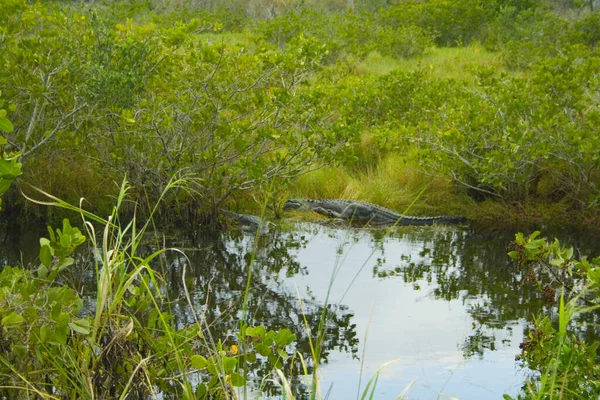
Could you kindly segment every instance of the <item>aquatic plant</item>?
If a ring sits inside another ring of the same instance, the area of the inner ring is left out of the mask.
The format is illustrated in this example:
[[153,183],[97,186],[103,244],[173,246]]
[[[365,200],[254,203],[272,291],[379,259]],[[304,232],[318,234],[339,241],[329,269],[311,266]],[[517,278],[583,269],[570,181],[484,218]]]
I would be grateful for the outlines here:
[[600,295],[600,257],[589,259],[585,256],[575,259],[573,248],[562,247],[558,240],[550,241],[539,237],[541,232],[537,231],[528,236],[517,234],[509,256],[528,271],[524,284],[537,286],[551,305],[558,301],[558,309],[556,313],[551,308],[533,317],[526,338],[521,345],[522,353],[516,358],[524,366],[534,371],[525,384],[520,399],[563,398],[596,398],[600,393],[600,385],[598,379],[600,372],[600,366],[597,361],[597,353],[600,342],[588,342],[574,333],[573,328],[577,316],[595,312],[600,307],[597,303]]
[[[152,224],[152,217],[139,226],[136,218],[126,223],[120,219],[119,210],[125,201],[129,186],[124,180],[116,205],[108,219],[103,219],[42,191],[36,191],[46,199],[33,201],[79,212],[85,231],[85,236],[65,219],[61,229],[48,229],[49,237],[40,239],[39,265],[34,269],[5,267],[0,275],[0,316],[2,352],[0,356],[0,391],[10,398],[26,398],[33,392],[44,398],[123,398],[129,396],[155,396],[158,392],[167,397],[202,398],[207,396],[228,397],[232,388],[246,385],[257,357],[262,357],[273,368],[283,368],[282,361],[288,358],[286,351],[295,338],[289,329],[267,330],[261,326],[245,326],[239,337],[239,344],[225,345],[211,336],[209,324],[192,302],[186,289],[186,299],[196,322],[180,329],[173,325],[169,301],[163,294],[163,280],[155,268],[167,252],[180,250],[163,248],[142,255],[141,245],[143,236]],[[95,297],[87,307],[78,293],[60,282],[60,275],[75,263],[74,251],[86,241],[90,242],[96,286]],[[190,181],[175,177],[163,191],[163,197],[170,190],[186,190]]]

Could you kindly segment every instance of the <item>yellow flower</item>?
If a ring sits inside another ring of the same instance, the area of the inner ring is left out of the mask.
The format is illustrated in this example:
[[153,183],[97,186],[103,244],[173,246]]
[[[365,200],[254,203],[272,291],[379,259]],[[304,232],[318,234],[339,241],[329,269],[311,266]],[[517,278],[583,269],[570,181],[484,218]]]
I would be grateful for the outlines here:
[[230,352],[234,355],[236,355],[238,352],[238,346],[236,345],[232,345],[230,348]]

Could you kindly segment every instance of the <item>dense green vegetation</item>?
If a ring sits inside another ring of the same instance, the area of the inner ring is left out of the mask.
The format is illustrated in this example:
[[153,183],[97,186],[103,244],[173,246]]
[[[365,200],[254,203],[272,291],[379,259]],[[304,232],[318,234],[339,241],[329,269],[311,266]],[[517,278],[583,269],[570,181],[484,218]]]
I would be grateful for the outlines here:
[[509,256],[514,259],[526,275],[522,285],[537,287],[542,289],[547,302],[551,307],[558,300],[558,312],[554,313],[549,310],[534,317],[525,340],[521,345],[522,352],[516,359],[533,371],[524,386],[523,395],[519,395],[519,399],[540,398],[597,398],[600,392],[598,381],[598,341],[587,342],[575,333],[576,318],[583,314],[592,313],[597,310],[600,284],[600,256],[589,260],[586,256],[578,257],[574,256],[574,249],[563,247],[557,239],[551,242],[544,238],[539,238],[540,231],[528,235],[517,234]]
[[[1,3],[3,116],[15,124],[4,146],[7,154],[20,154],[24,174],[11,195],[10,207],[40,213],[17,194],[28,183],[73,202],[84,196],[91,208],[107,213],[123,176],[132,184],[134,197],[145,213],[174,174],[183,174],[197,181],[191,191],[174,193],[159,214],[167,221],[177,218],[195,224],[214,220],[218,209],[226,202],[239,209],[253,209],[268,199],[276,209],[288,195],[362,198],[402,210],[425,185],[426,192],[416,211],[463,212],[480,221],[493,215],[522,214],[559,216],[570,209],[590,220],[597,214],[598,193],[598,43],[600,33],[598,13],[581,7],[533,2],[442,1],[385,3],[356,2],[352,8],[336,3],[269,5],[260,3],[216,9],[210,4],[167,4],[156,2],[121,4],[28,3],[12,0]],[[330,168],[320,179],[309,172],[326,166]],[[327,181],[333,176],[344,177],[332,188]]]
[[[5,267],[0,275],[1,348],[14,350],[0,357],[2,387],[52,398],[110,398],[132,394],[144,397],[156,390],[188,398],[212,395],[227,397],[231,386],[244,386],[259,353],[269,368],[280,371],[294,337],[289,331],[247,326],[243,317],[238,335],[242,350],[213,339],[199,318],[195,326],[175,330],[161,300],[160,284],[149,265],[160,253],[137,257],[137,221],[123,223],[136,215],[150,222],[216,225],[219,208],[256,209],[267,204],[277,215],[288,196],[360,198],[403,210],[421,193],[415,212],[461,213],[484,223],[541,218],[597,227],[600,220],[600,14],[594,2],[483,0],[268,2],[193,2],[37,2],[7,0],[0,2],[0,154],[0,192],[4,215],[10,218],[44,216],[48,209],[25,198],[64,199],[52,201],[71,211],[77,203],[96,214],[77,209],[86,220],[103,226],[104,238],[97,239],[91,222],[86,235],[102,252],[96,262],[98,285],[95,314],[81,317],[82,301],[72,289],[58,284],[59,273],[74,262],[70,255],[86,239],[68,223],[41,241],[40,264],[33,270]],[[598,260],[571,262],[572,252],[519,236],[515,256],[523,263],[559,267],[588,278],[591,283],[569,303],[561,297],[560,330],[541,317],[527,342],[523,362],[542,373],[523,396],[541,398],[580,392],[597,395],[596,386],[573,378],[576,368],[595,374],[596,345],[581,345],[566,329],[578,301],[597,285]],[[316,386],[326,313],[316,313],[317,339],[309,344]],[[209,381],[197,386],[187,374],[191,369],[205,371]],[[113,215],[108,221],[94,215]]]

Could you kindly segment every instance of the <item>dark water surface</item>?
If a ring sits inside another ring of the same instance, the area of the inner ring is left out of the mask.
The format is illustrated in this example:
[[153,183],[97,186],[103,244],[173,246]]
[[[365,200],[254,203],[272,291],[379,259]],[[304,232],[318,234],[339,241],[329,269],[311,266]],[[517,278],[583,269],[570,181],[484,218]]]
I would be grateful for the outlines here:
[[[171,238],[167,245],[184,249],[186,257],[171,251],[160,266],[166,279],[176,323],[183,327],[195,321],[183,294],[183,284],[189,289],[194,307],[212,323],[214,337],[232,341],[239,325],[241,304],[249,267],[253,264],[249,308],[253,324],[273,329],[290,328],[299,337],[296,349],[309,357],[308,336],[302,322],[305,317],[314,332],[327,297],[329,322],[321,375],[322,394],[329,392],[329,399],[351,399],[357,396],[361,365],[363,369],[362,388],[382,364],[394,361],[381,371],[375,399],[394,399],[414,380],[406,398],[415,399],[457,398],[462,399],[500,399],[504,393],[515,395],[523,384],[525,374],[515,362],[528,320],[546,306],[541,294],[535,287],[523,286],[520,272],[507,256],[506,246],[514,237],[514,232],[479,234],[465,228],[445,227],[404,227],[392,233],[354,228],[336,228],[303,222],[287,232],[277,232],[256,242],[252,233],[232,232],[215,237]],[[1,231],[0,265],[32,262],[38,254],[41,230],[22,228],[20,233],[6,236]],[[82,268],[64,279],[92,300],[95,285],[91,268]],[[578,246],[583,254],[595,255],[598,244],[586,243],[574,235],[543,232],[547,236]],[[300,375],[300,365],[295,365],[294,373]],[[584,336],[596,335],[581,328]]]

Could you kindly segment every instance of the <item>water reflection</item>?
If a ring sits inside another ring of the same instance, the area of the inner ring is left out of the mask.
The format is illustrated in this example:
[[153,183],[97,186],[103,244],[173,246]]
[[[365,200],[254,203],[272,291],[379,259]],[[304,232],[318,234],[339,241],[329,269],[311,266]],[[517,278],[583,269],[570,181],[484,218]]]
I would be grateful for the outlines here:
[[[307,360],[311,360],[308,334],[302,323],[306,320],[312,332],[316,333],[326,297],[329,296],[327,334],[320,362],[330,364],[323,370],[322,387],[333,384],[332,398],[355,397],[361,361],[369,374],[384,362],[400,357],[398,365],[380,380],[377,398],[395,397],[413,378],[426,377],[408,393],[416,398],[431,398],[443,391],[459,398],[477,398],[517,393],[523,376],[515,372],[514,361],[527,319],[547,305],[538,288],[523,284],[523,274],[506,255],[506,246],[514,237],[513,232],[489,235],[451,227],[405,227],[393,232],[329,227],[311,224],[299,224],[293,231],[275,233],[258,241],[250,234],[235,231],[216,236],[198,235],[191,240],[183,235],[164,241],[167,246],[185,250],[167,252],[154,266],[164,279],[165,307],[169,307],[179,328],[195,323],[194,313],[209,322],[213,336],[232,344],[239,327],[243,297],[250,270],[248,305],[250,325],[263,325],[269,329],[290,328],[297,336],[296,350]],[[34,260],[38,250],[30,238],[39,234],[38,230],[7,239],[0,248],[0,265],[17,264],[21,260]],[[74,287],[93,304],[95,285],[92,257],[89,252],[79,254],[77,266],[61,279]],[[579,332],[587,338],[596,337],[597,316],[586,314]],[[369,336],[365,360],[357,361],[359,345],[368,326]],[[596,245],[569,238],[585,255]],[[296,377],[304,374],[299,362],[290,367]],[[255,366],[259,378],[266,368],[259,360]],[[149,253],[159,248],[149,244],[145,250]],[[189,292],[192,306],[187,302],[184,288]],[[32,253],[21,255],[19,249]]]
[[[215,337],[225,337],[238,329],[241,315],[242,303],[250,268],[252,268],[248,296],[249,324],[261,325],[274,330],[289,328],[297,335],[297,349],[307,361],[311,359],[307,332],[303,325],[305,320],[311,331],[316,333],[323,308],[322,301],[309,297],[302,298],[302,308],[296,292],[285,283],[287,279],[307,273],[306,268],[299,263],[293,253],[304,248],[308,240],[305,235],[294,232],[279,232],[255,245],[253,235],[233,231],[217,237],[199,236],[196,240],[196,249],[185,251],[185,256],[179,253],[173,253],[164,269],[164,274],[168,279],[169,294],[175,303],[173,308],[176,323],[182,327],[193,323],[194,319],[189,306],[182,296],[182,284],[187,286],[192,302],[211,326]],[[356,353],[358,341],[354,327],[351,323],[353,313],[342,305],[328,305],[327,310],[328,330],[321,362],[327,362],[329,352],[333,350]],[[301,373],[301,367],[299,363],[292,367],[296,377]],[[309,373],[313,366],[309,363]]]
[[[436,282],[431,293],[434,298],[447,301],[460,300],[473,320],[472,333],[465,338],[462,348],[465,358],[476,356],[483,358],[485,350],[495,351],[498,345],[507,344],[508,338],[497,340],[496,333],[501,330],[512,331],[510,323],[519,320],[527,320],[550,305],[539,288],[525,282],[525,271],[520,270],[515,263],[507,257],[507,245],[515,238],[513,233],[482,234],[466,230],[431,229],[415,231],[408,234],[409,240],[422,243],[422,247],[416,258],[414,254],[404,255],[401,261],[392,267],[384,265],[381,261],[373,269],[373,276],[385,279],[400,277],[404,282],[412,284],[415,290],[420,290],[422,284]],[[567,237],[567,241],[577,247],[582,254],[594,254],[596,243],[588,237],[579,237],[572,235]],[[581,326],[580,333],[589,340],[597,339],[599,333],[591,328],[590,322],[598,322],[598,314],[590,313],[583,316],[579,321],[589,322]]]

